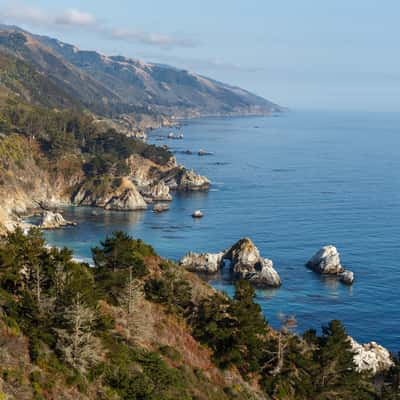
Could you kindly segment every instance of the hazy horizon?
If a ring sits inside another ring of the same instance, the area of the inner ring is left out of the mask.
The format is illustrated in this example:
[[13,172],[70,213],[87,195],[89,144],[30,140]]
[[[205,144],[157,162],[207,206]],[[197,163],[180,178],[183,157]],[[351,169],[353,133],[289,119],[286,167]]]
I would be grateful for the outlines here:
[[124,1],[110,3],[102,0],[81,2],[60,0],[56,6],[49,0],[15,2],[0,0],[0,23],[17,25],[34,33],[48,35],[87,50],[95,50],[108,55],[118,54],[151,62],[163,63],[190,70],[230,84],[244,88],[292,110],[400,111],[400,59],[395,53],[395,42],[400,32],[396,19],[400,9],[400,4],[390,0],[382,8],[376,0],[355,0],[350,4],[342,0],[333,3],[317,4],[309,0],[298,3],[285,0],[278,4],[270,1],[252,1],[239,5],[223,0],[217,3],[209,0],[192,2],[189,7],[176,0],[168,2],[135,3]]

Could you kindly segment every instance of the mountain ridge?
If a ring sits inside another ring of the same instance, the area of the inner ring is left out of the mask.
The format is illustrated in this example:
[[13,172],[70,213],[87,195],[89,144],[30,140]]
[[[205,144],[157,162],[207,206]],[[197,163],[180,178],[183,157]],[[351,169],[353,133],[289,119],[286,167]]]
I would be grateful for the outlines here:
[[0,25],[0,48],[5,51],[34,65],[65,90],[90,109],[100,114],[106,113],[108,108],[117,113],[131,112],[136,109],[147,110],[147,112],[179,117],[193,117],[227,115],[266,115],[284,110],[281,106],[241,88],[224,83],[187,70],[156,63],[150,63],[137,59],[119,55],[107,56],[95,51],[82,50],[75,46],[50,37],[30,33],[19,28]]

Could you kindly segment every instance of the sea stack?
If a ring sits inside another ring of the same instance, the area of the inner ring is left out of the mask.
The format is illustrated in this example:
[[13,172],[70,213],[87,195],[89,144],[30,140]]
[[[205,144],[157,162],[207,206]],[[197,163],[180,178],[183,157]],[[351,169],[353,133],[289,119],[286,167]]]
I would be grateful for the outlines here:
[[180,260],[180,265],[191,271],[210,274],[214,274],[224,267],[226,260],[230,265],[230,271],[233,277],[237,279],[245,279],[255,286],[266,287],[279,287],[282,283],[279,275],[273,266],[272,260],[261,257],[259,250],[249,238],[243,238],[236,243],[229,249],[220,253],[201,253],[201,254],[190,252]]
[[65,220],[63,216],[60,213],[56,212],[48,211],[44,211],[41,222],[39,226],[42,229],[55,229],[66,226],[73,226],[77,225],[76,223],[69,221]]
[[332,245],[328,245],[321,248],[306,264],[306,266],[314,271],[323,275],[330,275],[337,276],[341,282],[349,285],[353,284],[354,280],[354,273],[350,271],[345,270],[341,263],[340,255],[336,247]]

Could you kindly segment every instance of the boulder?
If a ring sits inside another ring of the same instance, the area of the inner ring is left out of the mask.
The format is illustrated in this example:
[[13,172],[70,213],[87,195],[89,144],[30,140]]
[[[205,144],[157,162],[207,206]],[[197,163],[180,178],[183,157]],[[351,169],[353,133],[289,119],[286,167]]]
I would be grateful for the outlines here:
[[125,211],[129,211],[144,210],[147,208],[147,204],[136,188],[131,188],[125,190],[122,194],[112,197],[108,203],[106,204],[105,209],[110,210]]
[[194,272],[210,274],[213,274],[219,271],[220,268],[222,267],[224,254],[223,252],[219,253],[203,253],[201,254],[190,252],[180,260],[179,264],[188,270]]
[[354,273],[345,269],[341,264],[340,256],[338,251],[335,246],[330,245],[322,247],[307,263],[306,266],[311,269],[321,274],[328,275],[334,275],[338,277],[341,282],[348,285],[352,285],[354,281]]
[[202,218],[204,215],[201,210],[197,210],[193,212],[192,215],[193,218]]
[[243,238],[231,247],[225,254],[224,258],[230,260],[230,268],[233,275],[239,278],[248,279],[251,283],[262,286],[278,287],[281,286],[281,280],[278,273],[274,268],[271,260],[261,257],[259,250],[249,238]]
[[178,184],[177,189],[181,191],[204,191],[208,190],[210,185],[210,181],[204,176],[198,175],[192,170],[183,170],[181,175],[178,180]]
[[335,246],[330,245],[323,247],[309,260],[306,265],[311,269],[322,274],[330,274],[337,275],[344,272],[345,270],[341,264],[340,260],[340,256],[338,251]]
[[38,226],[42,229],[54,229],[66,226],[76,225],[76,223],[69,221],[65,220],[63,216],[59,213],[50,211],[44,211],[42,215],[42,219],[40,225]]
[[356,342],[353,338],[349,337],[350,342],[354,353],[353,359],[356,366],[357,371],[362,372],[367,371],[375,375],[388,370],[394,365],[392,358],[389,351],[385,348],[375,342],[371,342],[363,345]]
[[339,275],[339,278],[341,282],[348,285],[352,285],[354,281],[354,273],[351,271],[345,270],[347,271],[345,271]]
[[262,259],[261,266],[261,270],[254,273],[251,273],[248,277],[249,282],[257,286],[263,286],[278,287],[282,285],[281,280],[279,275],[275,269],[273,268],[273,264],[272,260],[266,259]]

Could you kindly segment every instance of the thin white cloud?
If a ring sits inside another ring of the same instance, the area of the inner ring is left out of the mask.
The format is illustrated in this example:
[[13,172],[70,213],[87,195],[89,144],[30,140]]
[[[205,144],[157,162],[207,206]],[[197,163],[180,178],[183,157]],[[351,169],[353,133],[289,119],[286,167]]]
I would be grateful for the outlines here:
[[6,21],[9,20],[25,22],[36,24],[48,23],[48,17],[44,11],[37,8],[32,7],[28,6],[22,6],[16,5],[12,6],[5,7],[0,10],[0,17]]
[[25,24],[43,27],[44,26],[52,28],[74,29],[78,28],[92,33],[101,34],[104,38],[117,41],[136,43],[163,48],[180,47],[193,47],[197,45],[195,42],[185,37],[179,37],[171,35],[153,32],[147,32],[128,29],[110,27],[102,21],[100,21],[92,14],[76,9],[68,9],[61,12],[53,12],[38,7],[34,7],[18,2],[14,1],[5,5],[0,1],[0,18],[4,23]]
[[96,23],[96,18],[91,14],[75,9],[68,9],[61,14],[57,16],[54,21],[56,24],[76,26],[76,25],[81,26],[87,26],[92,25]]
[[115,39],[122,40],[130,42],[138,42],[150,45],[155,45],[163,47],[170,47],[174,46],[187,47],[192,47],[196,46],[196,43],[190,39],[173,37],[173,36],[156,33],[151,33],[147,32],[137,31],[122,29],[114,29],[105,33],[109,34],[110,38]]

